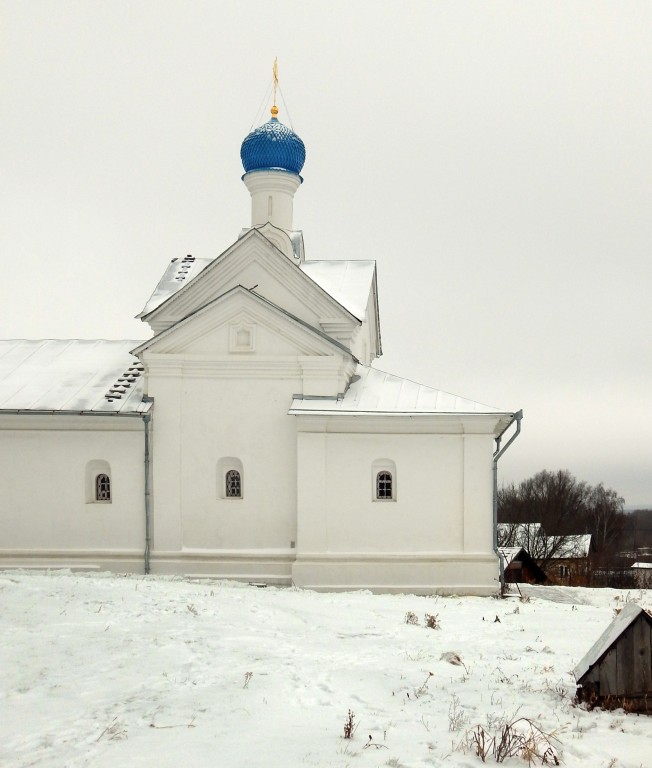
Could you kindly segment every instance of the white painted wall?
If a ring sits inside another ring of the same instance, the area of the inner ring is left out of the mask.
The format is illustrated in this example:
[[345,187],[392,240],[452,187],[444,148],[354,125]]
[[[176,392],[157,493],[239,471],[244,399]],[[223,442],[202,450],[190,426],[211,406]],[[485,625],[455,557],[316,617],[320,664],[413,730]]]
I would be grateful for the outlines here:
[[[492,547],[492,433],[467,434],[451,432],[450,421],[439,434],[436,420],[429,420],[430,433],[418,433],[426,419],[393,419],[390,432],[383,432],[383,416],[337,417],[326,418],[302,416],[298,418],[298,522],[297,561],[293,568],[294,582],[308,587],[344,588],[352,586],[399,591],[431,591],[436,584],[440,592],[492,592],[497,588],[498,562]],[[395,462],[396,501],[375,501],[373,461],[385,458]]]
[[266,222],[270,222],[275,226],[288,231],[293,231],[293,201],[294,195],[301,184],[301,177],[297,174],[277,170],[275,171],[253,171],[244,175],[243,181],[251,195],[251,227],[263,226]]
[[[23,565],[33,561],[59,566],[111,568],[115,570],[142,571],[144,546],[144,429],[142,418],[77,416],[3,415],[0,419],[0,486],[2,490],[0,565]],[[109,463],[111,470],[112,499],[110,503],[86,503],[85,472],[87,461],[101,459]]]

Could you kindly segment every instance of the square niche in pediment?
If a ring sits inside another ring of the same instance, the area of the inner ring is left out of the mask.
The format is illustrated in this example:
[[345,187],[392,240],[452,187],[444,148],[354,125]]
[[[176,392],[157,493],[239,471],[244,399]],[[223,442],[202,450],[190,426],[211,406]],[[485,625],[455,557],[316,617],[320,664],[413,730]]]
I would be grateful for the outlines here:
[[230,326],[230,340],[229,351],[233,353],[250,353],[255,351],[255,325],[244,322],[235,323]]

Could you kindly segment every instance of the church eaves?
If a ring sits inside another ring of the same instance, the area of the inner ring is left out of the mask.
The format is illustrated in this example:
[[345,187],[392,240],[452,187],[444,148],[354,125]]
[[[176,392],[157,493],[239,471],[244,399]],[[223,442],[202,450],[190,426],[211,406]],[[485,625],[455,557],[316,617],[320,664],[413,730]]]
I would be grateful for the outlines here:
[[12,340],[0,341],[0,412],[41,413],[83,413],[125,415],[137,415],[148,410],[151,404],[143,402],[143,367],[139,360],[130,354],[128,350],[140,342],[132,340]]

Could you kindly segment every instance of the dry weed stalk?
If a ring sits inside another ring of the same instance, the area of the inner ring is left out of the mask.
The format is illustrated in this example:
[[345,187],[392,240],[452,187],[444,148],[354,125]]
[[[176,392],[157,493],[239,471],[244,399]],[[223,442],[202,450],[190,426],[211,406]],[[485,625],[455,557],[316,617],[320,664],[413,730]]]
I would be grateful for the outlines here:
[[344,739],[351,739],[355,730],[354,722],[355,716],[351,709],[349,708],[347,718],[344,725]]
[[472,749],[479,758],[485,763],[489,757],[497,763],[502,763],[509,758],[518,757],[528,762],[530,766],[537,763],[541,765],[560,765],[555,742],[559,743],[554,734],[542,731],[534,722],[527,718],[516,718],[502,725],[498,731],[493,735],[485,729],[482,725],[478,725],[467,733],[458,746],[461,750]]

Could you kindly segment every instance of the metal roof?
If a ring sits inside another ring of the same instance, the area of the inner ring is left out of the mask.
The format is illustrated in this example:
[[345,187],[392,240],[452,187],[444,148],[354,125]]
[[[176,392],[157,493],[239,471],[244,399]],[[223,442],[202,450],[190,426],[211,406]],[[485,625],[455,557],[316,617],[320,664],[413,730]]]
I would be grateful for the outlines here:
[[141,342],[134,340],[2,340],[0,344],[0,411],[21,412],[43,412],[136,414],[147,411],[151,405],[143,402],[143,366],[138,359],[130,354],[129,350]]
[[[375,272],[375,261],[366,260],[360,261],[318,261],[305,261],[297,267],[356,318],[361,321],[365,319],[368,300]],[[144,317],[153,311],[213,262],[214,258],[199,258],[187,256],[183,259],[175,259],[169,264],[154,291],[137,317]]]
[[191,256],[187,256],[182,259],[173,259],[167,267],[159,282],[137,318],[143,317],[151,312],[207,267],[215,259],[211,258],[198,258]]
[[322,260],[320,261],[305,261],[300,265],[300,269],[348,311],[361,321],[366,319],[367,305],[376,267],[375,261],[370,260],[352,261],[332,261]]
[[413,382],[358,363],[349,387],[342,397],[330,399],[310,399],[294,398],[289,412],[294,415],[307,414],[393,414],[406,415],[429,414],[452,414],[456,415],[469,414],[511,415],[511,413],[475,402],[449,393]]
[[290,172],[299,175],[305,162],[306,152],[304,143],[296,133],[279,121],[275,116],[270,120],[249,133],[242,143],[240,153],[243,166],[246,173],[261,170],[281,170]]

